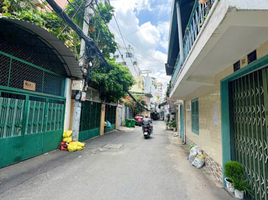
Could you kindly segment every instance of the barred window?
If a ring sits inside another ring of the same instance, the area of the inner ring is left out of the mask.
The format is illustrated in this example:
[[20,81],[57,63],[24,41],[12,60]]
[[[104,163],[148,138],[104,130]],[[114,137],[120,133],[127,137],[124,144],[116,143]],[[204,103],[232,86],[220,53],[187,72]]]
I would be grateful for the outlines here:
[[192,132],[198,135],[199,135],[199,111],[198,98],[194,99],[191,102],[191,114],[192,128]]

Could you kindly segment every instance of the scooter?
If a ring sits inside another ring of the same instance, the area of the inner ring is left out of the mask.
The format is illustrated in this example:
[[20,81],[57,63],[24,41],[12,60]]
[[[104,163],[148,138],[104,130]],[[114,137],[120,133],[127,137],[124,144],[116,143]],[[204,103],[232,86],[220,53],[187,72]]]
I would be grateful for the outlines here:
[[148,139],[152,133],[152,128],[154,127],[150,126],[150,124],[146,124],[142,126],[143,128],[143,134],[145,139]]

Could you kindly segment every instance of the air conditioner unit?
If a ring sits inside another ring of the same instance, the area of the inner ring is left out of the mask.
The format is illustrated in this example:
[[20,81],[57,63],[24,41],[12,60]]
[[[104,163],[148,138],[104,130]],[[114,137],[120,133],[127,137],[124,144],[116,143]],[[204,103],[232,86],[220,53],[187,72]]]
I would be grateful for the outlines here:
[[191,111],[191,101],[187,103],[186,104],[186,111]]

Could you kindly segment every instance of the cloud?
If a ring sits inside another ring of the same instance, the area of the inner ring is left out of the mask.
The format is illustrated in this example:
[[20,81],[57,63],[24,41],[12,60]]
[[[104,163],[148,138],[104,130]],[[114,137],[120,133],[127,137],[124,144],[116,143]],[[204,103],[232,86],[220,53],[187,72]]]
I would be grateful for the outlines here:
[[[148,13],[148,16],[153,14],[161,9],[164,13],[165,11],[171,8],[171,0],[165,1],[167,0],[118,0],[116,1],[111,1],[111,5],[115,7],[115,15],[122,34],[127,38],[123,41],[119,32],[115,19],[112,20],[110,24],[110,29],[115,35],[116,41],[120,46],[124,46],[124,41],[126,46],[130,45],[134,48],[135,56],[138,60],[140,69],[148,69],[152,71],[151,75],[157,78],[162,82],[168,82],[170,78],[165,75],[165,64],[167,60],[167,49],[169,30],[169,21],[158,21],[157,23],[153,23],[150,19],[146,20],[142,19],[147,23],[139,24],[141,20],[137,17],[139,12],[142,11]],[[163,4],[166,5],[162,7],[155,6],[155,4]]]

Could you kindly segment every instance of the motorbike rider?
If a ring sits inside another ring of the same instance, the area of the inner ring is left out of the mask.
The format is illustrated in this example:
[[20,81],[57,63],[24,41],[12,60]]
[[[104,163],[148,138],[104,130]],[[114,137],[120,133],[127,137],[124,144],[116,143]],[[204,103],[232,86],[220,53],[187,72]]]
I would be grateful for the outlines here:
[[152,132],[152,126],[149,124],[152,123],[152,119],[148,117],[148,114],[146,114],[145,117],[142,122],[143,126],[142,127],[144,131],[144,125],[149,125],[149,128]]

